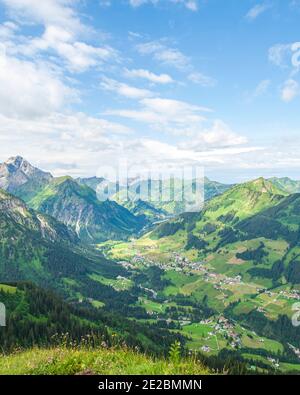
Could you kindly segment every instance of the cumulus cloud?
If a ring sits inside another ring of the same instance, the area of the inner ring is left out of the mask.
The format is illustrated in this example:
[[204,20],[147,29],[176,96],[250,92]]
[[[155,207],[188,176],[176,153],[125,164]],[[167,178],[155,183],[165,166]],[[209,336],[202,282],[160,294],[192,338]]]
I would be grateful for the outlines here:
[[[16,20],[20,25],[28,23],[40,24],[44,26],[44,31],[40,37],[29,38],[14,34],[16,29],[10,31],[10,37],[9,48],[13,53],[32,57],[40,53],[55,55],[63,61],[70,71],[77,72],[82,72],[87,70],[92,67],[100,66],[105,62],[118,60],[118,52],[109,46],[105,45],[97,46],[89,44],[78,39],[79,36],[88,35],[91,29],[86,25],[81,22],[77,13],[73,7],[77,2],[76,0],[45,0],[38,2],[34,0],[0,0],[4,3],[9,11],[12,18]],[[4,27],[2,25],[2,34],[5,33]],[[9,32],[6,26],[6,34]]]
[[138,78],[145,79],[152,83],[159,84],[168,84],[174,82],[173,78],[167,74],[156,74],[148,70],[142,69],[136,69],[128,70],[129,69],[125,70],[125,75],[130,78]]
[[[172,67],[182,72],[188,73],[187,78],[190,81],[196,84],[200,85],[204,87],[212,87],[217,84],[217,80],[200,72],[196,71],[191,61],[191,59],[178,49],[173,47],[174,46],[167,45],[166,40],[162,39],[161,40],[151,41],[138,44],[136,47],[137,50],[140,55],[150,55],[156,61],[161,65],[161,64]],[[154,81],[155,79],[154,75],[149,76],[149,72],[142,70],[138,71],[146,77],[146,73],[148,73],[148,79],[152,78]],[[170,80],[171,77],[164,75],[160,79],[166,80]]]
[[56,175],[75,174],[79,175],[87,171],[91,174],[95,174],[102,152],[110,153],[110,161],[114,162],[114,153],[118,148],[122,139],[128,140],[128,136],[132,133],[131,129],[117,123],[79,113],[54,113],[36,118],[14,118],[5,116],[0,114],[0,126],[1,132],[0,157],[5,160],[7,156],[21,154],[32,161],[54,170]]
[[104,76],[100,84],[101,88],[107,91],[110,91],[118,94],[119,95],[132,99],[139,99],[153,96],[153,93],[151,91],[144,89],[137,88],[121,82],[105,77]]
[[180,134],[180,131],[191,125],[199,124],[206,119],[203,113],[210,112],[211,110],[207,108],[190,104],[186,102],[171,99],[157,98],[147,98],[140,100],[138,109],[130,109],[110,110],[106,114],[115,115],[136,121],[145,123],[159,130],[175,134]]
[[99,66],[105,62],[117,60],[118,54],[116,50],[108,46],[96,47],[80,41],[75,40],[73,35],[63,28],[53,25],[49,25],[46,29],[42,37],[34,39],[25,47],[23,47],[23,52],[31,55],[39,51],[47,51],[52,50],[63,60],[71,71],[78,72],[82,72],[92,67]]
[[78,92],[74,89],[66,85],[60,76],[55,73],[48,65],[22,60],[8,56],[4,53],[0,53],[0,114],[16,117],[26,117],[26,118],[42,116],[61,109],[73,102],[79,100]]
[[12,18],[15,18],[22,23],[29,23],[33,22],[47,26],[52,25],[63,27],[73,32],[77,32],[87,29],[81,22],[73,7],[78,0],[44,0],[40,1],[32,0],[0,0],[7,8]]
[[142,55],[152,55],[154,59],[166,65],[172,66],[178,69],[182,70],[188,68],[190,65],[190,59],[183,54],[182,52],[175,48],[168,47],[163,43],[159,41],[154,41],[150,42],[144,43],[136,45],[137,51]]
[[230,147],[245,144],[249,141],[246,137],[237,134],[233,132],[229,126],[220,120],[214,120],[211,127],[205,128],[200,131],[195,130],[188,142],[187,141],[180,144],[180,147],[187,149],[191,149],[197,152],[201,152],[210,149]]

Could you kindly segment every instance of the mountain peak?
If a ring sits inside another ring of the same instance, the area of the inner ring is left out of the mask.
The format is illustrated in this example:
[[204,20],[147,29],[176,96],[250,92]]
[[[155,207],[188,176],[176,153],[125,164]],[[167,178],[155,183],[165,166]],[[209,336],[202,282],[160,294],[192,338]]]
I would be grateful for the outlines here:
[[253,191],[255,191],[261,193],[267,193],[273,195],[282,195],[282,196],[286,195],[286,192],[284,191],[269,180],[266,179],[262,177],[259,177],[259,178],[241,185],[241,187],[245,187]]
[[45,183],[52,179],[52,175],[37,168],[32,165],[26,160],[21,156],[17,155],[10,158],[0,165],[0,187],[6,190],[11,193],[18,195],[18,191],[20,188],[24,189],[25,185],[30,185],[29,190],[33,184],[37,186]]
[[23,162],[25,162],[29,164],[24,158],[18,155],[16,156],[10,157],[7,161],[3,162],[7,165],[12,165],[16,167],[16,168],[20,168]]

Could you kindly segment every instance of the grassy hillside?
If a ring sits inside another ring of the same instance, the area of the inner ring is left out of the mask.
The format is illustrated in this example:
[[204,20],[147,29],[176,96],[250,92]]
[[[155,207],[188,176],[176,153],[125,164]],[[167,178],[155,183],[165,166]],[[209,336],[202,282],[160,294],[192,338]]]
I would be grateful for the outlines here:
[[8,284],[0,284],[0,301],[6,305],[6,326],[0,328],[0,342],[2,352],[11,352],[19,348],[26,349],[34,346],[45,347],[63,344],[71,348],[75,345],[95,347],[104,344],[108,347],[120,345],[133,348],[135,347],[141,351],[157,355],[166,355],[174,342],[179,340],[184,347],[185,340],[183,336],[170,332],[165,328],[161,328],[155,324],[145,325],[142,321],[136,322],[126,317],[126,308],[124,307],[122,314],[114,312],[113,309],[96,308],[86,303],[68,303],[52,291],[43,289],[30,283],[12,283]]
[[178,361],[174,361],[166,359],[150,357],[129,349],[107,349],[103,348],[93,349],[71,349],[61,347],[49,349],[41,349],[35,348],[31,350],[23,352],[18,352],[12,355],[0,357],[0,375],[69,375],[82,374],[90,375],[94,374],[109,375],[179,375],[210,374],[209,370],[195,359],[182,359]]
[[293,180],[288,177],[276,178],[278,177],[274,177],[269,179],[275,186],[289,193],[299,193],[300,191],[300,181],[298,180]]

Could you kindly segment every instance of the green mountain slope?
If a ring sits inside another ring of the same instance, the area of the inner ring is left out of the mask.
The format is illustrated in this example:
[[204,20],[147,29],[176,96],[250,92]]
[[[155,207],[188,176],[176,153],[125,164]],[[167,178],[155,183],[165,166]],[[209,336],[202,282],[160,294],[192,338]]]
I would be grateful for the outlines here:
[[109,239],[123,239],[128,237],[132,234],[139,232],[145,224],[144,218],[136,217],[126,209],[115,202],[109,201],[100,202],[97,198],[95,191],[87,186],[80,185],[70,177],[62,177],[54,179],[43,189],[39,192],[28,202],[29,206],[36,210],[50,215],[72,228],[83,241],[94,244],[101,241]]
[[144,222],[149,221],[153,223],[160,221],[164,219],[168,216],[167,212],[161,209],[155,208],[155,206],[147,202],[140,199],[139,199],[134,201],[132,200],[122,202],[122,205],[127,209],[134,215],[139,217],[143,217],[146,221]]
[[211,249],[219,245],[220,242],[228,237],[235,238],[234,226],[242,220],[252,216],[262,210],[276,205],[284,199],[286,193],[280,190],[270,182],[261,178],[256,180],[235,186],[225,192],[221,195],[214,198],[207,202],[203,210],[199,213],[189,215],[181,216],[159,226],[153,233],[154,236],[163,237],[175,235],[179,232],[185,231],[187,248],[193,248],[197,242],[196,236],[206,240],[204,244],[208,243]]
[[2,352],[14,351],[18,347],[27,348],[37,346],[41,347],[60,346],[62,350],[68,350],[88,349],[91,353],[91,349],[100,346],[104,348],[127,344],[127,347],[136,347],[142,352],[146,352],[158,355],[166,354],[174,341],[182,338],[154,325],[146,326],[141,323],[134,323],[123,315],[117,314],[112,311],[105,311],[82,304],[68,303],[52,291],[43,289],[31,283],[19,282],[20,283],[0,284],[0,301],[6,305],[6,326],[0,328],[0,339]]
[[98,186],[102,184],[105,179],[100,177],[98,177],[94,176],[96,177],[82,178],[77,178],[76,180],[80,185],[87,186],[91,188],[96,191]]
[[269,179],[274,185],[288,193],[299,193],[300,191],[300,181],[298,180],[293,180],[287,177],[277,178],[278,177],[274,177]]
[[28,209],[24,202],[1,190],[0,197],[0,281],[31,281],[42,286],[46,286],[56,290],[65,296],[67,300],[78,302],[79,300],[106,306],[107,308],[122,309],[129,302],[136,299],[126,291],[119,292],[106,283],[116,281],[118,276],[127,276],[127,271],[113,262],[107,260],[99,253],[76,244],[78,240],[75,234],[64,225],[51,218]]

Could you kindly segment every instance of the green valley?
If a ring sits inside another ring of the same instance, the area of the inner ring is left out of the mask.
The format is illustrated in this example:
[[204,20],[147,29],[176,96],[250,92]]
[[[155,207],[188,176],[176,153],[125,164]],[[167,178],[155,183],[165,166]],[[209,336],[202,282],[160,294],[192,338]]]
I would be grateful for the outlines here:
[[[98,178],[76,180],[70,177],[51,177],[34,191],[24,194],[23,200],[0,189],[0,255],[0,295],[8,310],[8,325],[2,332],[4,349],[9,351],[17,345],[27,348],[37,346],[36,355],[48,355],[48,346],[56,346],[52,336],[70,333],[73,340],[79,342],[82,336],[92,336],[95,348],[103,341],[110,349],[123,343],[131,349],[136,346],[145,353],[165,358],[172,344],[179,342],[183,358],[190,352],[209,369],[221,371],[229,364],[229,372],[289,372],[299,371],[300,341],[299,333],[292,323],[296,303],[300,300],[300,238],[300,194],[292,194],[272,181],[261,178],[246,183],[223,187],[206,179],[204,184],[212,194],[200,211],[177,214],[167,208],[142,199],[118,202],[117,195],[110,200],[99,201],[95,188],[104,181]],[[30,167],[25,160],[18,159],[10,173],[18,195],[33,183],[31,174],[41,174],[37,168],[21,178],[21,186],[16,185],[21,169]],[[100,368],[92,359],[90,369],[98,372]],[[11,185],[7,177],[6,190]],[[86,361],[86,353],[79,357]],[[70,358],[68,353],[62,359]]]

